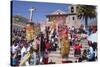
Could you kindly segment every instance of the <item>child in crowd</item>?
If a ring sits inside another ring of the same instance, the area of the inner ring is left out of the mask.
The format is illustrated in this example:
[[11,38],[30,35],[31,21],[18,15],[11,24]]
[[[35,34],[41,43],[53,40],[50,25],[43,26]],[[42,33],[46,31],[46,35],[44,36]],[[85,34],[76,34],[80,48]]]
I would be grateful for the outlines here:
[[81,53],[81,51],[82,45],[78,42],[77,41],[74,45],[74,55],[75,57],[79,57]]

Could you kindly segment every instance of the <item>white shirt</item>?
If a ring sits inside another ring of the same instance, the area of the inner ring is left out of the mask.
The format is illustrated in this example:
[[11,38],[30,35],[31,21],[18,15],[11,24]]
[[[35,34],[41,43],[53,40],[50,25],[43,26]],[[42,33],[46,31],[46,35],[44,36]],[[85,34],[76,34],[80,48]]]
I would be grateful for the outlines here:
[[94,52],[92,47],[89,47],[89,52],[87,56],[89,60],[90,59],[93,57]]
[[12,53],[15,53],[17,51],[18,47],[18,45],[16,46],[13,45],[12,48]]
[[21,50],[21,57],[23,57],[25,52],[26,52],[26,48],[24,46]]

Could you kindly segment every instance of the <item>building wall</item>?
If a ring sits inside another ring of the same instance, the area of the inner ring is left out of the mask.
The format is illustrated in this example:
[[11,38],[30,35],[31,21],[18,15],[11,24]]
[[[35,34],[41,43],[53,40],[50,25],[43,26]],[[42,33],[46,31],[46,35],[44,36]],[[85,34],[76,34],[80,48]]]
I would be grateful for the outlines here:
[[76,15],[68,15],[70,16],[66,17],[66,25],[71,28],[73,25],[75,28],[79,28],[81,24],[80,20],[78,19]]
[[68,15],[66,18],[66,24],[69,25],[67,26],[71,28],[73,25],[75,28],[79,28],[81,24],[80,19],[77,18],[76,12],[77,10],[75,9],[77,9],[76,5],[72,5],[68,7],[68,11],[69,9],[68,14],[70,14],[72,15]]

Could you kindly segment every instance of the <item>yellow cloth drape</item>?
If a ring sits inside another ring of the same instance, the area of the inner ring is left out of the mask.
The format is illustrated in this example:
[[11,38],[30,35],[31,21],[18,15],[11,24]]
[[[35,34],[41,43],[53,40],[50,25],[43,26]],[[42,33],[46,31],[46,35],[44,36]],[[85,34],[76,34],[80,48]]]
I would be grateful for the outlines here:
[[29,41],[33,39],[34,37],[34,33],[33,26],[29,25],[27,25],[26,28],[26,39]]
[[70,46],[68,40],[66,38],[62,38],[61,43],[61,52],[62,58],[64,56],[68,56],[70,50]]

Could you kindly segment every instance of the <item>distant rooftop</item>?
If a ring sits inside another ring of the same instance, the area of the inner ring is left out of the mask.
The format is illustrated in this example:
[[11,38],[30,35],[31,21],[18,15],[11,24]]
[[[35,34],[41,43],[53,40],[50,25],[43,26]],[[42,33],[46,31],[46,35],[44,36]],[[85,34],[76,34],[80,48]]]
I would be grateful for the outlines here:
[[55,11],[50,14],[51,15],[56,15],[61,14],[65,14],[67,13],[63,11],[59,9]]
[[58,15],[62,16],[75,15],[77,14],[75,13],[68,13],[67,11],[65,12],[59,9],[47,15],[47,17],[52,16],[58,16]]

